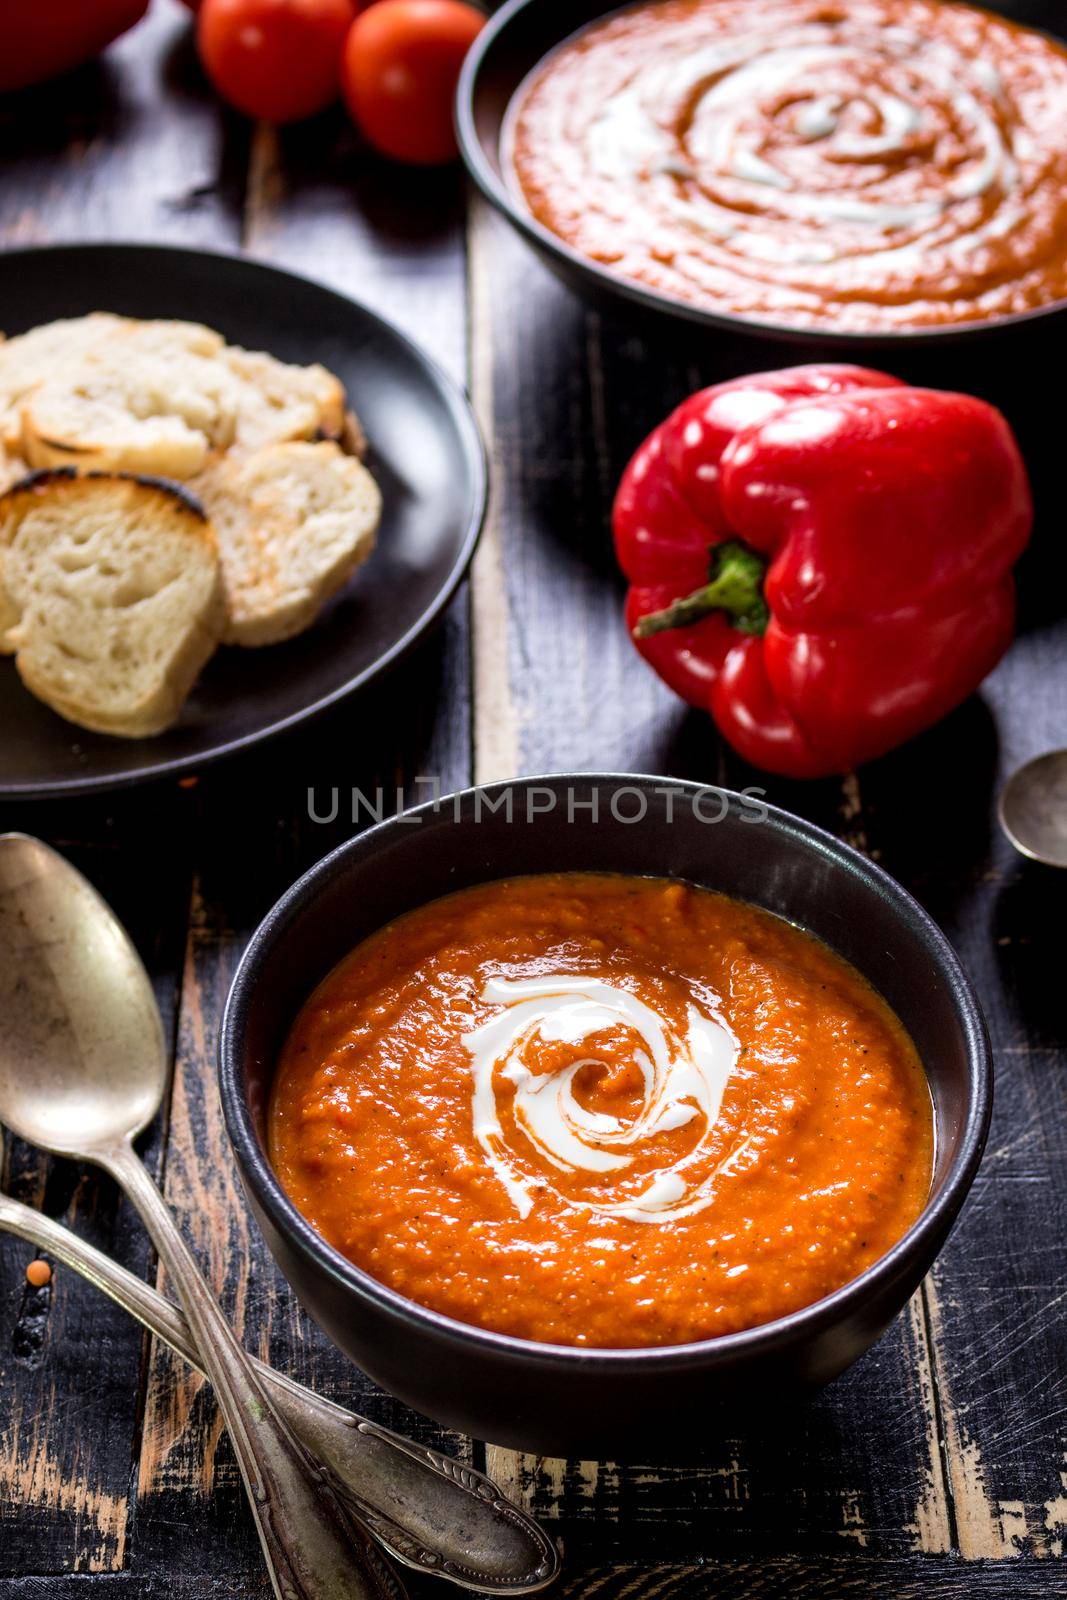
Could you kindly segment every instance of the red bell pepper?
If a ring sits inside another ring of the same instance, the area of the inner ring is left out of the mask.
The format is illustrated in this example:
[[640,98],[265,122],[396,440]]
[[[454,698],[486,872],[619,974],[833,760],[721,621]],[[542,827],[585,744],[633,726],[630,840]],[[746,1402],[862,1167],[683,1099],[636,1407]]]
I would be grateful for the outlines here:
[[1014,624],[1013,566],[1030,537],[1033,507],[1025,467],[1008,423],[993,407],[971,396],[915,388],[882,373],[844,365],[815,365],[750,376],[705,389],[684,402],[638,449],[620,483],[613,515],[617,555],[630,584],[625,616],[638,648],[665,681],[692,704],[710,711],[722,735],[751,763],[784,776],[813,777],[843,772],[886,752],[941,718],[973,691],[1009,646]]

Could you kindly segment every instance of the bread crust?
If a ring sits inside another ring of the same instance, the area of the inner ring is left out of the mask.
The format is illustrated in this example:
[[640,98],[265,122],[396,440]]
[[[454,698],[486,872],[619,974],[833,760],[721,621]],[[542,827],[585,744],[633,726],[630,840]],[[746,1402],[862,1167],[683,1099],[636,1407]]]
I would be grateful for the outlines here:
[[[0,546],[10,551],[26,521],[39,507],[74,518],[93,515],[94,503],[111,511],[107,496],[121,485],[124,515],[136,509],[160,524],[155,536],[191,541],[191,559],[201,562],[204,594],[194,602],[192,597],[181,618],[182,628],[158,670],[150,674],[143,694],[109,707],[105,695],[74,692],[41,662],[50,658],[54,642],[48,632],[46,601],[36,593],[17,593],[11,598],[19,617],[6,631],[7,648],[15,652],[15,666],[26,687],[68,721],[100,733],[131,738],[153,736],[173,724],[197,676],[217,646],[226,616],[215,532],[201,505],[177,484],[143,475],[126,473],[80,473],[68,467],[35,472],[0,497]],[[92,663],[87,663],[84,675],[87,682],[92,678]],[[122,551],[115,551],[116,564],[121,565]],[[130,485],[136,492],[130,505]],[[117,626],[127,626],[121,614]]]
[[184,511],[201,523],[210,526],[210,520],[201,502],[182,482],[151,474],[120,471],[84,470],[71,465],[29,470],[0,496],[0,519],[8,506],[16,505],[19,496],[26,495],[37,495],[56,484],[108,481],[134,483],[166,494]]

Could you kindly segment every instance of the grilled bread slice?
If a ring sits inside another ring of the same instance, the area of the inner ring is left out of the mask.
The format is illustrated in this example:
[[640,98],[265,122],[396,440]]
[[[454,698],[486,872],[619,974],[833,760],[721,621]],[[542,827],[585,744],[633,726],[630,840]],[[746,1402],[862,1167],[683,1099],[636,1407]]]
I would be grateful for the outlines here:
[[188,486],[205,506],[217,534],[228,613],[223,642],[249,646],[267,645],[295,636],[311,625],[326,602],[372,551],[381,509],[380,491],[363,465],[331,442],[291,442],[267,447],[242,460],[222,457]]
[[212,527],[198,504],[172,484],[121,474],[79,474],[69,470],[35,473],[0,498],[0,546],[9,608],[18,618],[7,628],[7,644],[16,652],[15,665],[26,687],[70,722],[104,733],[134,738],[158,734],[174,721],[199,671],[216,647],[224,618],[218,551]]
[[224,359],[239,383],[234,448],[247,452],[280,442],[340,438],[345,426],[345,391],[339,380],[322,365],[298,366],[282,362],[268,354],[228,346]]
[[[262,353],[225,345],[220,334],[197,324],[161,321],[143,322],[102,316],[98,321],[87,317],[61,337],[40,339],[35,360],[21,363],[27,382],[11,385],[18,424],[7,427],[10,441],[22,447],[33,466],[77,465],[90,470],[131,470],[185,479],[202,470],[211,452],[231,446],[245,453],[280,441],[342,438],[346,425],[345,392],[339,380],[321,365],[296,366]],[[0,362],[0,404],[4,397]]]
[[240,387],[226,362],[222,337],[201,325],[176,322],[139,322],[122,319],[104,338],[74,353],[62,348],[21,404],[22,449],[31,465],[38,468],[70,465],[93,471],[128,471],[184,479],[202,469],[212,449],[224,448],[234,439]]
[[27,396],[66,361],[79,358],[86,350],[103,344],[109,335],[124,325],[125,319],[106,313],[94,313],[87,316],[56,321],[10,338],[0,344],[0,442],[9,452],[20,452],[22,447],[22,405]]

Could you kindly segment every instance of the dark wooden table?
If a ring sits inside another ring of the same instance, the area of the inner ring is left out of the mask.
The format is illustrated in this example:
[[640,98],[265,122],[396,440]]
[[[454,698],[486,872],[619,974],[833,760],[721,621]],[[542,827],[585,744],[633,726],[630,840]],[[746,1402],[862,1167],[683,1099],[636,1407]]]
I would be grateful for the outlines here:
[[[612,489],[631,449],[669,406],[698,384],[783,359],[770,345],[649,334],[582,309],[466,191],[459,173],[400,173],[371,159],[338,115],[279,136],[222,114],[198,76],[183,7],[156,0],[149,19],[97,65],[58,85],[0,104],[0,240],[9,244],[72,239],[150,239],[244,251],[331,282],[392,316],[471,387],[489,442],[496,492],[475,572],[436,636],[386,682],[300,736],[202,776],[196,786],[161,786],[85,802],[6,807],[0,823],[40,833],[71,855],[126,919],[151,970],[174,1046],[174,1094],[149,1143],[149,1161],[248,1346],[328,1395],[487,1466],[563,1540],[567,1571],[559,1593],[589,1597],[1035,1597],[1064,1592],[1067,1247],[1066,878],[1022,865],[996,832],[991,804],[1006,769],[1067,737],[1062,526],[1063,403],[1036,374],[1063,357],[1045,341],[1025,357],[943,353],[903,373],[989,393],[1009,408],[1033,463],[1041,507],[1035,546],[1023,565],[1021,638],[979,696],[929,736],[848,780],[803,786],[761,778],[720,748],[705,718],[685,711],[644,668],[624,636],[606,518]],[[921,898],[954,939],[985,1001],[997,1059],[997,1102],[990,1148],[961,1224],[908,1311],[865,1359],[806,1407],[772,1418],[712,1420],[696,1467],[543,1460],[448,1436],[372,1388],[308,1322],[274,1269],[240,1198],[215,1096],[214,1049],[221,1004],[250,929],[295,875],[353,831],[345,802],[353,787],[421,799],[416,779],[434,774],[447,789],[485,778],[566,769],[650,771],[767,788],[769,795],[867,849]],[[69,1270],[43,1291],[25,1284],[26,1247],[0,1246],[0,1600],[37,1596],[265,1596],[267,1589],[228,1443],[207,1389]],[[157,1270],[142,1230],[107,1181],[11,1143],[3,1184],[151,1279]],[[310,820],[309,790],[320,812],[341,791],[337,823]]]

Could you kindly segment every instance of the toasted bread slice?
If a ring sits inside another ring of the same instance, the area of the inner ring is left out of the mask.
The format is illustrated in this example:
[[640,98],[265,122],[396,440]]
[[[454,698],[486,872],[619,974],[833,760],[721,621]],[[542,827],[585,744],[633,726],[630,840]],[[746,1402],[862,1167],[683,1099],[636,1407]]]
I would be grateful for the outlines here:
[[22,447],[22,404],[26,397],[63,362],[80,357],[86,350],[103,344],[107,337],[125,324],[125,319],[106,313],[94,313],[84,317],[55,321],[10,338],[0,344],[0,442],[8,451],[19,452]]
[[158,734],[175,720],[197,675],[217,645],[224,615],[218,553],[212,527],[198,504],[173,485],[123,474],[78,474],[69,470],[35,474],[0,498],[0,545],[3,549],[5,587],[18,619],[7,632],[24,685],[67,720],[100,732],[134,738]]
[[195,323],[123,321],[102,340],[72,356],[65,350],[22,402],[22,448],[31,465],[38,468],[69,465],[95,471],[128,471],[184,479],[202,469],[212,449],[228,446],[234,436],[239,387],[225,360],[221,336]]
[[372,551],[382,502],[373,478],[359,461],[345,455],[333,442],[292,442],[267,447],[245,459],[221,458],[189,485],[208,511],[218,539],[228,615],[222,641],[247,646],[267,645],[295,636],[312,624],[322,607]]
[[240,385],[233,447],[249,452],[278,442],[340,438],[345,424],[345,391],[340,381],[322,365],[299,366],[281,362],[269,354],[228,347],[224,359]]

